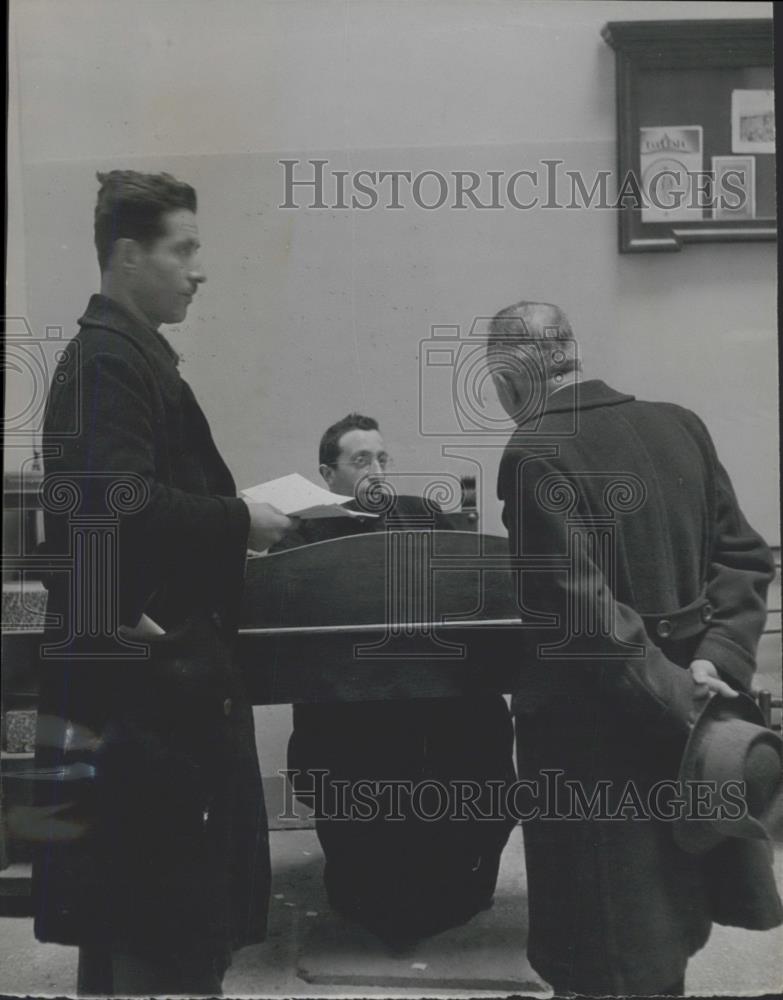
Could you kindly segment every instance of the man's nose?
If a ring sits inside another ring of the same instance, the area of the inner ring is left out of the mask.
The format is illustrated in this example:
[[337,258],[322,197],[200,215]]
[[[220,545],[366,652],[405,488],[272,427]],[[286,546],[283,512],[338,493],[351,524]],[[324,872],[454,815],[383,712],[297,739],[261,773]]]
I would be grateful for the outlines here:
[[377,456],[373,456],[370,463],[370,468],[373,473],[383,473],[384,469],[381,459]]
[[200,261],[196,261],[191,266],[189,274],[190,280],[197,284],[204,283],[207,279],[204,269]]

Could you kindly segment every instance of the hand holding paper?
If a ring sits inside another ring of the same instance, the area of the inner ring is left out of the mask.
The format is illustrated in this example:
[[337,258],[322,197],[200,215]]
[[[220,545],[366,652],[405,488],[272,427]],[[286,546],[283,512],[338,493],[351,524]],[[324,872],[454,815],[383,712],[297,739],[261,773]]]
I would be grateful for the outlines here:
[[120,626],[120,630],[123,637],[141,640],[166,634],[165,630],[156,622],[143,612],[135,626]]
[[262,552],[280,540],[296,526],[293,521],[270,503],[249,501],[245,500],[250,514],[250,525],[247,544],[251,550]]
[[283,514],[304,519],[310,519],[336,517],[374,517],[378,515],[346,509],[342,505],[354,499],[353,497],[335,494],[311,482],[299,474],[294,473],[244,490],[240,493],[244,499],[253,503],[262,503],[270,505]]

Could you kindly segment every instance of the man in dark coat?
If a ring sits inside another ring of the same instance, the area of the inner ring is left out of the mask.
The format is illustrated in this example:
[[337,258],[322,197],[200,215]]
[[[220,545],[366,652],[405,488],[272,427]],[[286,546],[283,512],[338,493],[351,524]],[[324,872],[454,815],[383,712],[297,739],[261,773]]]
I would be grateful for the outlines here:
[[[501,854],[515,821],[503,817],[448,819],[454,812],[454,781],[473,782],[484,789],[477,800],[477,812],[491,813],[489,780],[508,785],[514,781],[512,720],[502,695],[487,694],[469,699],[457,698],[294,706],[294,729],[289,746],[288,763],[295,790],[303,801],[315,807],[317,832],[325,857],[324,877],[330,903],[337,911],[369,928],[393,948],[405,947],[416,940],[464,922],[492,902]],[[319,449],[320,471],[332,492],[357,498],[346,506],[371,512],[375,504],[366,489],[381,483],[389,461],[376,420],[351,413],[325,431]],[[453,797],[441,820],[418,817],[411,804],[402,799],[402,815],[391,821],[383,794],[379,795],[380,814],[374,821],[333,818],[338,803],[331,782],[399,781],[415,783],[436,780]],[[394,501],[380,516],[306,521],[275,548],[282,549],[370,531],[450,530],[453,526],[437,506],[414,496],[395,496],[387,483],[388,497]],[[314,772],[329,771],[323,787]]]
[[292,522],[270,507],[236,499],[234,482],[213,441],[207,420],[177,367],[178,357],[157,329],[161,323],[181,323],[204,275],[200,265],[195,190],[170,176],[112,170],[101,181],[95,216],[95,239],[101,270],[101,294],[93,296],[54,374],[44,424],[46,551],[62,568],[51,574],[49,611],[56,616],[44,640],[36,760],[39,776],[39,844],[34,866],[35,928],[39,940],[79,945],[79,989],[81,993],[216,994],[233,949],[264,940],[270,875],[267,826],[251,711],[230,652],[248,547],[263,550],[290,530]]
[[[554,305],[522,302],[499,313],[489,326],[488,359],[501,403],[517,423],[500,465],[498,486],[512,557],[521,559],[521,604],[524,624],[519,687],[511,704],[516,716],[519,776],[555,791],[546,809],[535,811],[524,825],[530,916],[528,952],[532,966],[560,993],[639,995],[682,993],[687,959],[706,942],[711,929],[713,879],[721,873],[708,855],[687,854],[675,845],[666,810],[677,803],[654,801],[656,782],[675,778],[690,724],[712,691],[731,697],[750,688],[757,643],[765,621],[765,593],[773,572],[772,553],[744,519],[704,424],[691,412],[674,404],[641,402],[596,380],[580,381],[576,349],[566,316]],[[761,844],[763,854],[766,879],[772,876]]]

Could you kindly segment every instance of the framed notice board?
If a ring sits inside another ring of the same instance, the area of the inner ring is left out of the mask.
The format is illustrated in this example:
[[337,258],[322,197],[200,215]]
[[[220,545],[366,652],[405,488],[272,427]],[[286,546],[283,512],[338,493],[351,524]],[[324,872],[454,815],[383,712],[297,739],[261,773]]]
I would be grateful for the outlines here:
[[776,238],[774,73],[772,20],[752,19],[609,22],[601,34],[616,52],[619,252],[674,251],[691,242],[768,240]]

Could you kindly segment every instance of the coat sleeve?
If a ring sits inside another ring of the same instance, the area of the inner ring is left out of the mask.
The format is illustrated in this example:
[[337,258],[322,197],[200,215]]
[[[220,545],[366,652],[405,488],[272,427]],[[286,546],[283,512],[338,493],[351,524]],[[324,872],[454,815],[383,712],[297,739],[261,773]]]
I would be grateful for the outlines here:
[[766,595],[769,584],[774,576],[774,563],[771,551],[763,540],[748,523],[740,509],[728,475],[715,456],[716,478],[715,482],[716,506],[715,526],[706,581],[706,596],[714,611],[710,626],[693,657],[712,661],[728,682],[749,690],[754,671],[757,646],[766,621]]
[[187,567],[198,581],[199,603],[209,604],[226,583],[226,566],[235,570],[244,558],[250,515],[244,502],[234,497],[199,496],[165,484],[159,478],[155,450],[156,435],[153,387],[134,359],[113,353],[95,353],[84,359],[80,382],[70,381],[54,396],[46,419],[51,441],[57,441],[56,430],[67,412],[78,412],[82,424],[79,435],[59,440],[60,456],[47,464],[47,471],[78,474],[81,483],[83,512],[96,518],[110,511],[106,484],[128,482],[130,491],[140,496],[138,509],[120,515],[119,542],[120,621],[124,624],[135,624],[144,607],[174,566]]
[[[538,556],[539,566],[523,572],[521,591],[523,616],[548,616],[551,624],[534,623],[521,630],[521,657],[540,674],[551,669],[555,679],[583,674],[582,681],[595,685],[620,713],[644,726],[649,733],[668,740],[674,732],[684,737],[695,714],[695,688],[690,672],[671,662],[649,638],[642,618],[634,609],[616,599],[598,563],[590,557],[588,544],[582,547],[581,558],[573,560],[568,567],[544,567],[540,557],[565,556],[570,552],[564,517],[546,509],[536,496],[536,484],[555,469],[542,459],[511,453],[506,455],[501,465],[498,492],[504,502],[503,521],[508,529],[511,556]],[[574,641],[567,651],[547,656],[547,649],[572,635]],[[571,622],[572,609],[577,609],[585,628]],[[526,693],[524,683],[515,700],[523,707]],[[533,678],[534,695],[541,682]]]

